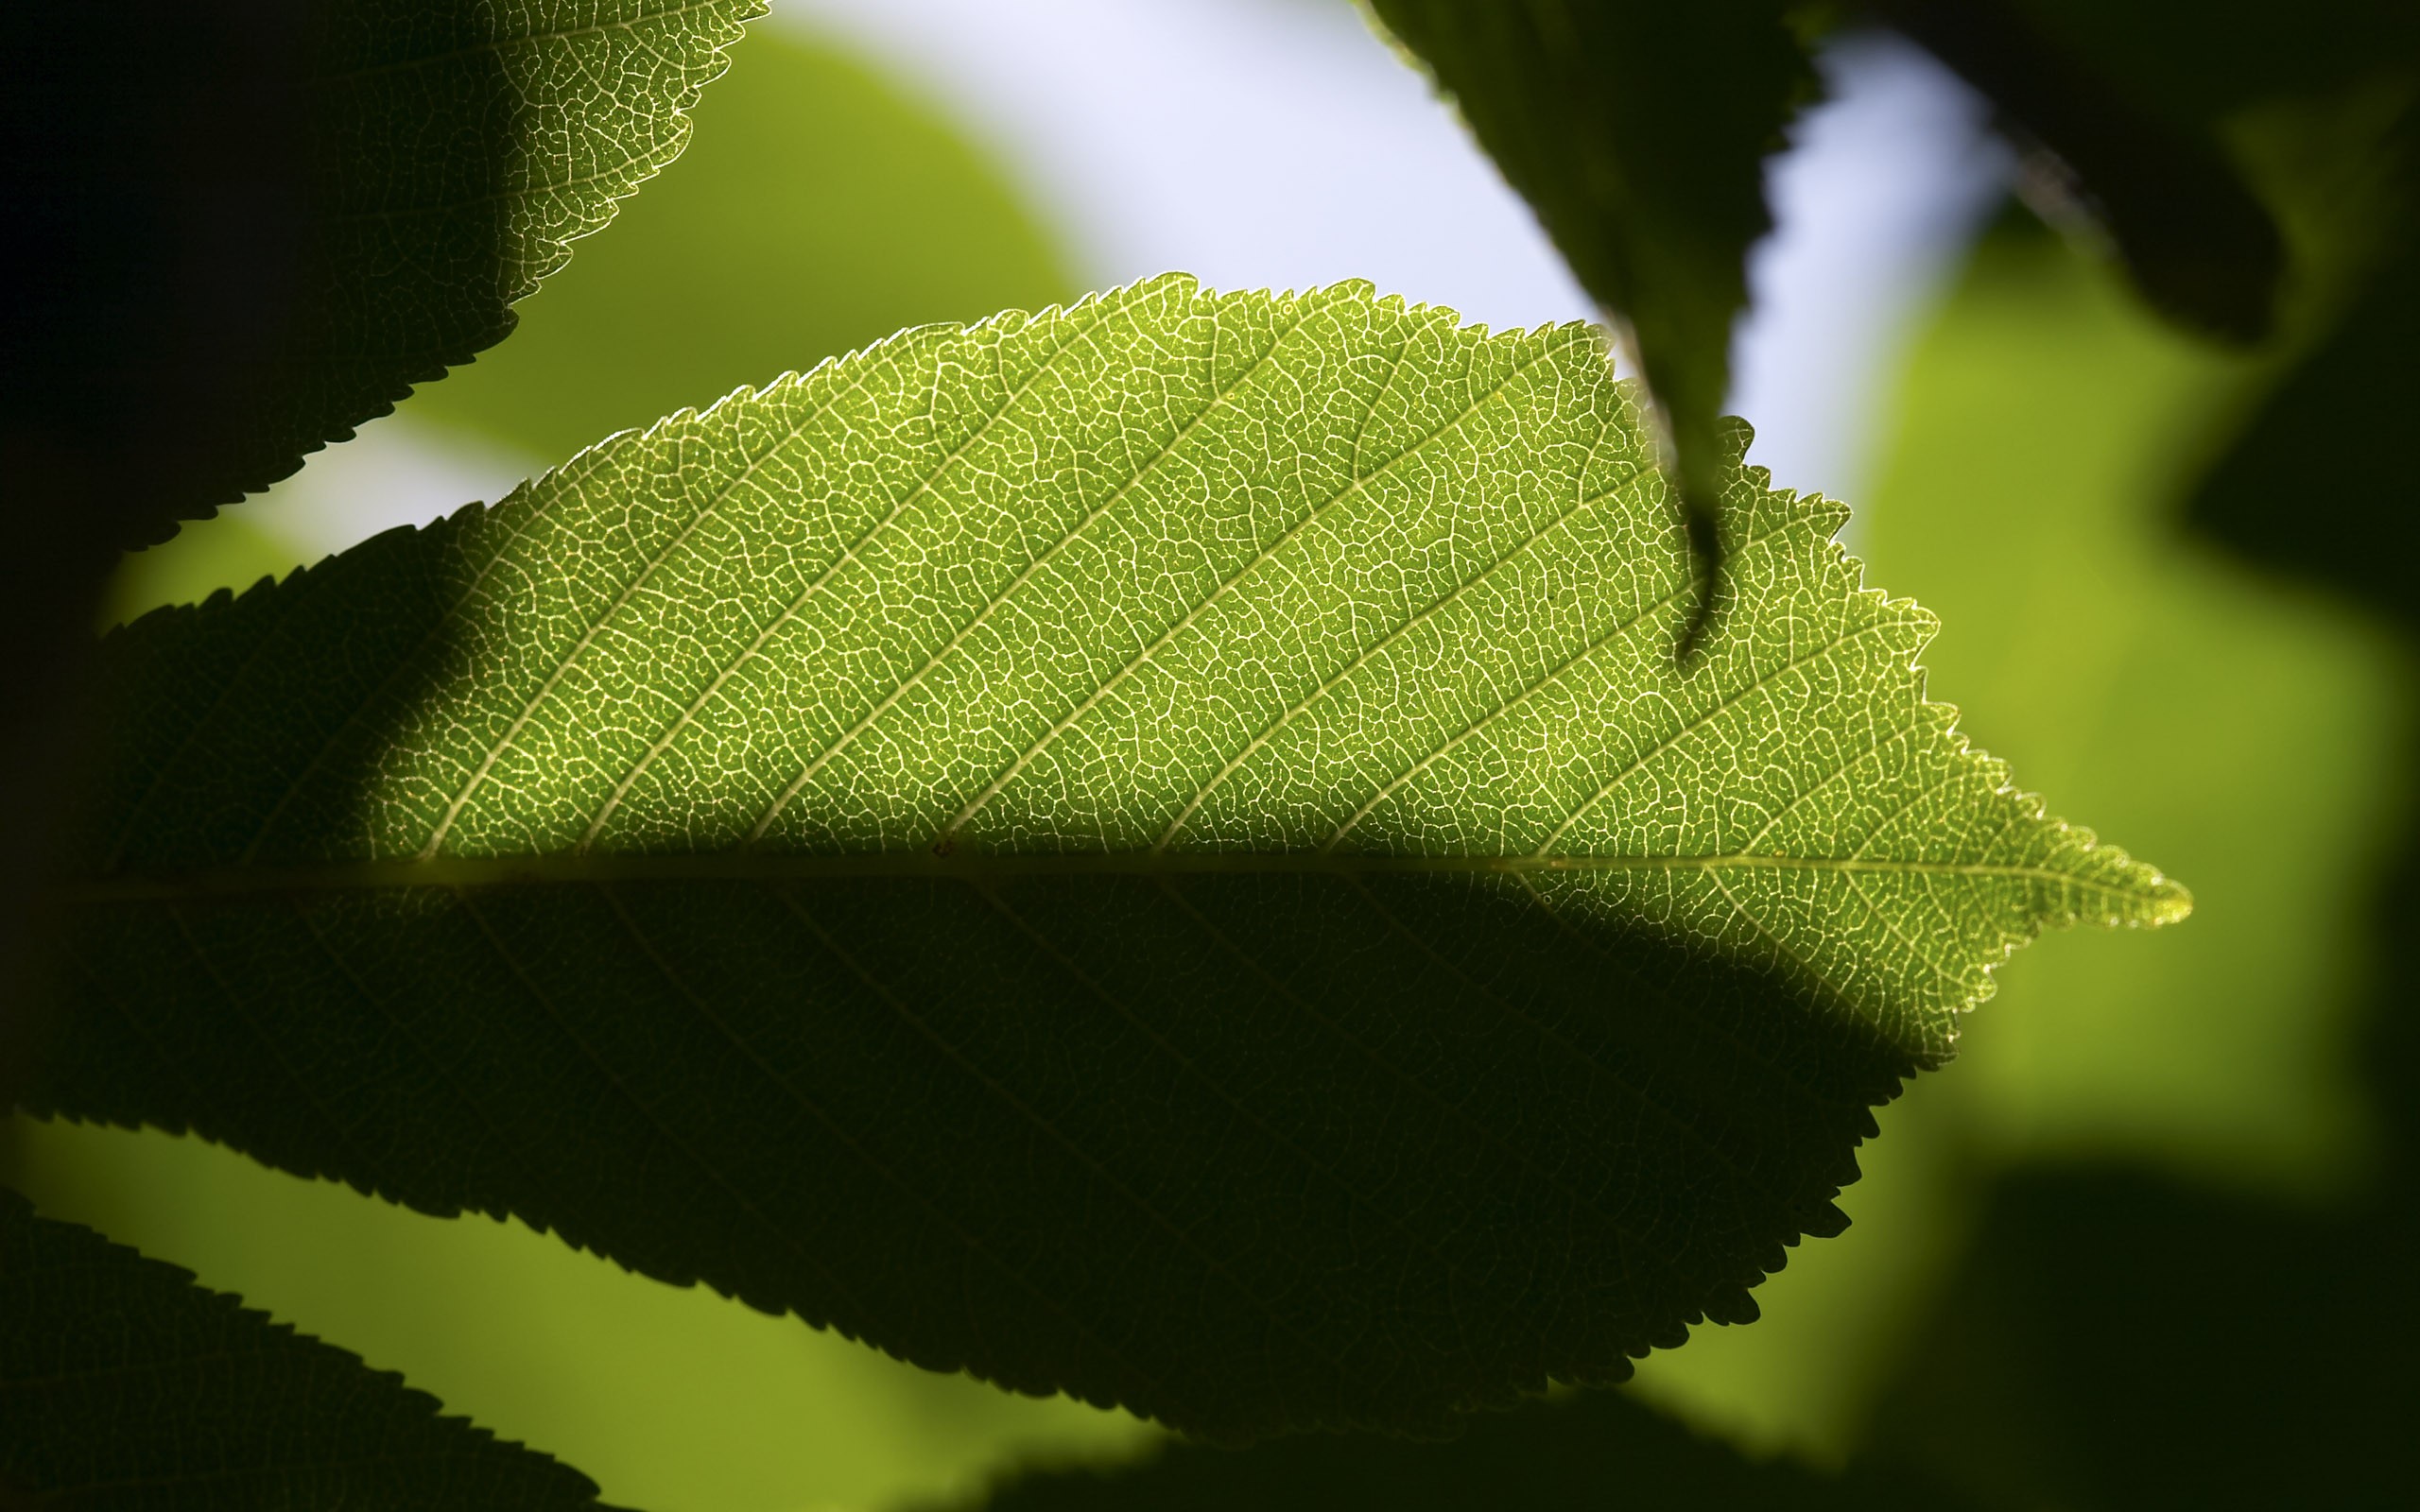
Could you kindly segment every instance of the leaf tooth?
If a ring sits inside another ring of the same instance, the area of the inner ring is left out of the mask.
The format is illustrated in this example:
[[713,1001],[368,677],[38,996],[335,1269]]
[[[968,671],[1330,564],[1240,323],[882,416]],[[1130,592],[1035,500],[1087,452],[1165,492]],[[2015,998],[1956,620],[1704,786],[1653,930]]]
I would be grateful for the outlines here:
[[[1822,1239],[1837,1237],[1851,1227],[1851,1218],[1835,1200],[1827,1200],[1803,1221],[1805,1236]],[[1875,1125],[1872,1137],[1879,1136],[1878,1125]],[[1868,1122],[1874,1124],[1869,1109]]]

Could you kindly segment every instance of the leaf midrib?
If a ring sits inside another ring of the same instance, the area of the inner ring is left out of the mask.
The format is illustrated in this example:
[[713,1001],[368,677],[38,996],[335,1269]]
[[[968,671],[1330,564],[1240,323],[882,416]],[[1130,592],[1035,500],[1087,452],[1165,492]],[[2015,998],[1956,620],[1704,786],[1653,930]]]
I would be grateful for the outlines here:
[[52,895],[67,903],[197,901],[220,897],[376,889],[669,882],[800,882],[897,878],[979,884],[1004,880],[1098,877],[1167,878],[1230,875],[1522,875],[1561,872],[1770,870],[1903,875],[2041,882],[2140,902],[2138,890],[2047,867],[2016,864],[1735,852],[1664,855],[1401,854],[1313,851],[1136,850],[1062,852],[898,850],[828,853],[786,853],[736,848],[721,851],[635,853],[600,852],[482,856],[393,857],[326,863],[273,864],[143,872],[61,882]]

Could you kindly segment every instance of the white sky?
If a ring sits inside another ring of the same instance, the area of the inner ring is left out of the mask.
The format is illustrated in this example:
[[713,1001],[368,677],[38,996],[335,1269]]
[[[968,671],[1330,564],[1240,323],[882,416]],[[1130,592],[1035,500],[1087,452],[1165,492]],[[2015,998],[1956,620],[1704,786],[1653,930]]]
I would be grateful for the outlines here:
[[[1592,308],[1520,202],[1426,87],[1340,0],[778,0],[770,22],[844,40],[953,115],[1004,164],[1072,249],[1080,277],[1098,288],[1179,267],[1218,287],[1300,287],[1355,277],[1500,328],[1588,318]],[[1785,485],[1857,501],[1893,361],[1910,324],[2006,179],[2006,152],[1981,132],[1982,109],[1953,77],[1907,44],[1867,37],[1836,48],[1824,61],[1838,98],[1806,118],[1770,182],[1780,229],[1751,263],[1756,308],[1737,335],[1732,408],[1757,425],[1754,459]],[[298,477],[248,507],[255,520],[315,550],[333,550],[392,524],[425,520],[471,498],[499,498],[533,459],[469,447],[413,421],[406,411],[316,456]]]

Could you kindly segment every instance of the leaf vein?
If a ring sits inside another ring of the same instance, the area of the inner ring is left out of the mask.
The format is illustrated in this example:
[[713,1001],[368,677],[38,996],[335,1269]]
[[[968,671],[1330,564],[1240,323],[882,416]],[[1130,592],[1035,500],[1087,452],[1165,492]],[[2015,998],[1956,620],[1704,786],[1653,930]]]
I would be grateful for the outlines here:
[[[1269,352],[1235,383],[1219,392],[1147,463],[1132,470],[1128,479],[1104,502],[1033,559],[918,669],[896,685],[849,730],[816,755],[774,800],[750,832],[750,844],[761,839],[780,813],[819,772],[959,648],[1047,563],[1119,504],[1149,473],[1172,455],[1209,418],[1268,365],[1277,350],[1310,318],[1307,311],[1274,340]],[[1219,326],[1213,321],[1213,342]]]
[[942,830],[944,838],[954,835],[1050,746],[1107,696],[1216,603],[1346,498],[1357,497],[1369,483],[1459,427],[1498,398],[1552,352],[1550,348],[1522,361],[1498,385],[1450,420],[1398,453],[1373,472],[1357,477],[1318,505],[1239,570],[1225,579],[1111,678],[1101,683],[998,775]]
[[[857,559],[857,552],[928,493],[942,472],[967,454],[1019,400],[1055,369],[1060,357],[1091,329],[1081,324],[1003,402],[1001,409],[941,459],[885,516],[852,542],[786,606],[784,610],[757,633],[739,656],[718,668],[704,689],[621,777],[586,829],[577,850],[589,849],[638,778],[681,734],[727,682],[846,565]],[[936,352],[934,397],[927,411],[939,421],[939,374],[942,366]],[[760,835],[772,816],[769,813],[749,835],[752,842]]]

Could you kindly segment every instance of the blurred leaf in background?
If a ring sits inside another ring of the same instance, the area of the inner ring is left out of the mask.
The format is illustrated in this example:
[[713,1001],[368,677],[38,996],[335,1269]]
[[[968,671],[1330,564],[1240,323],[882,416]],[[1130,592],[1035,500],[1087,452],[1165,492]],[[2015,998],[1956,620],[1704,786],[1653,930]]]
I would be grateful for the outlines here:
[[1002,1483],[986,1505],[991,1512],[1285,1512],[1368,1507],[1395,1512],[1545,1512],[1595,1506],[1764,1512],[1870,1512],[1878,1508],[1918,1507],[1945,1512],[1963,1506],[1936,1485],[1901,1472],[1817,1473],[1787,1461],[1749,1457],[1615,1391],[1571,1390],[1507,1411],[1480,1413],[1450,1441],[1416,1441],[1367,1434],[1321,1434],[1286,1436],[1238,1452],[1176,1441],[1155,1455],[1115,1467],[1071,1467],[1042,1470]]
[[2420,9],[2404,0],[2313,0],[2287,8],[2254,0],[2016,0],[2017,5],[2178,130],[2214,130],[2278,218],[2290,249],[2283,339],[2268,354],[2271,369],[2188,467],[2201,474],[2187,513],[2195,528],[2266,573],[2288,574],[2365,597],[2411,627],[2415,599],[2399,554],[2371,548],[2405,529],[2417,487],[2409,469],[2378,465],[2380,443],[2407,425],[2415,387],[2409,354],[2420,333]]
[[2416,1333],[2407,1278],[2412,1224],[2311,1211],[2272,1200],[2221,1194],[2107,1161],[2020,1169],[1998,1187],[1963,1263],[1915,1332],[1919,1345],[1877,1406],[1869,1450],[1892,1463],[1965,1489],[1981,1506],[2130,1512],[2142,1507],[2389,1508],[2420,1503],[2420,1476],[2402,1449],[2420,1403],[2409,1363]]
[[2420,390],[2410,356],[2420,344],[2420,68],[2331,102],[2329,109],[2280,109],[2256,117],[2246,138],[2262,153],[2268,180],[2294,187],[2313,266],[2307,333],[2241,422],[2206,461],[2187,514],[2194,529],[2259,567],[2350,594],[2391,616],[2408,635],[2420,622],[2420,594],[2413,593],[2407,554],[2376,547],[2407,532],[2420,491],[2420,477],[2390,459]]
[[2180,537],[2177,516],[2207,428],[2251,374],[2248,365],[2153,324],[2106,273],[2024,224],[1989,241],[1905,377],[1897,438],[1860,540],[1876,578],[1940,609],[1945,630],[1926,655],[1933,693],[1970,709],[1963,729],[2035,782],[2140,841],[2194,880],[2202,927],[2116,955],[2086,939],[2007,964],[2000,996],[1972,1022],[1960,1073],[1959,1114],[1993,1161],[2116,1153],[2222,1186],[2341,1194],[2360,1185],[2373,1130],[2348,1042],[2352,1010],[2369,983],[2365,912],[2405,807],[2411,702],[2408,664],[2383,628],[2325,595],[2289,591]]
[[[1937,685],[1988,712],[1984,741],[2174,848],[2193,874],[2206,933],[2121,960],[2089,949],[2017,962],[1967,1042],[1972,1082],[1925,1105],[1997,1179],[1972,1182],[1964,1257],[1934,1284],[1887,1386],[1874,1397],[1865,1450],[2009,1507],[2403,1506],[2420,1500],[2420,1478],[2396,1446],[2420,1412],[2420,1316],[2402,1274],[2420,1228],[2413,1103],[2420,1056],[2399,950],[2420,925],[2420,868],[2411,852],[2411,594],[2401,534],[2413,484],[2392,441],[2411,409],[2413,44],[2420,10],[2339,0],[2287,13],[2249,6],[2093,8],[2058,0],[2180,116],[2222,112],[2281,87],[2299,95],[2229,116],[2225,132],[2278,208],[2299,262],[2286,338],[2232,376],[2188,347],[2142,339],[2102,279],[2042,237],[1986,246],[1967,292],[1970,361],[1910,395],[1910,417],[2023,384],[2038,396],[1933,461],[1910,444],[1875,524],[1874,558],[1945,609]],[[2044,527],[1998,562],[1942,514],[1959,479],[1987,506],[2011,484],[2061,478],[2028,455],[2031,446],[2135,454],[2130,488],[2060,491],[2029,516]],[[2099,583],[2028,571],[2045,539],[2096,565]],[[2118,758],[2150,741],[2175,753],[2162,770]],[[2045,667],[2099,673],[2062,685]]]
[[2369,932],[2370,905],[2406,807],[2413,689],[2408,659],[2378,625],[2327,596],[2286,589],[2181,537],[2177,517],[2214,416],[2232,417],[2254,364],[2160,326],[2103,266],[2014,216],[1990,236],[1908,362],[1876,492],[1850,527],[1872,581],[1939,609],[1945,630],[1924,654],[1931,695],[1969,709],[1961,725],[1980,746],[2194,880],[2196,924],[2114,954],[2090,937],[2047,940],[2000,969],[2001,991],[1968,1021],[1959,1061],[1880,1115],[1884,1137],[1859,1154],[1866,1175],[1841,1198],[1854,1225],[1840,1240],[1802,1247],[1758,1295],[1765,1319],[1752,1329],[1703,1330],[1689,1349],[1642,1365],[1638,1389],[1762,1447],[1794,1446],[1829,1464],[1849,1455],[1895,1362],[1934,1330],[1997,1173],[2041,1161],[2101,1160],[2308,1209],[2350,1201],[2377,1173],[2377,1118],[2357,1062],[2357,1011],[2383,968]]
[[[541,1443],[600,1481],[609,1499],[663,1512],[769,1512],[960,1495],[1012,1461],[1121,1454],[1157,1437],[1133,1418],[915,1370],[854,1343],[690,1289],[652,1283],[513,1223],[431,1220],[324,1182],[302,1182],[197,1140],[33,1123],[19,1116],[13,1132],[17,1183],[48,1215],[88,1223],[353,1350],[510,1437]],[[759,26],[697,111],[692,146],[527,302],[514,336],[369,428],[372,464],[346,466],[360,441],[324,453],[277,490],[127,559],[112,594],[112,620],[285,571],[341,539],[309,510],[361,517],[359,494],[375,491],[429,519],[467,495],[418,496],[518,453],[544,467],[609,434],[862,346],[903,326],[1063,301],[1076,292],[1053,239],[1005,176],[946,116],[838,50]]]
[[171,1255],[210,1287],[241,1291],[247,1305],[328,1337],[505,1437],[538,1444],[600,1483],[606,1502],[661,1512],[789,1512],[818,1506],[876,1507],[965,1495],[1013,1463],[1130,1453],[1160,1436],[1128,1416],[1012,1396],[967,1378],[924,1372],[788,1317],[769,1317],[701,1287],[677,1288],[645,1279],[520,1225],[474,1216],[439,1221],[326,1182],[302,1181],[197,1139],[37,1123],[18,1118],[23,1190],[47,1216],[91,1225],[148,1254]]

